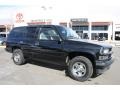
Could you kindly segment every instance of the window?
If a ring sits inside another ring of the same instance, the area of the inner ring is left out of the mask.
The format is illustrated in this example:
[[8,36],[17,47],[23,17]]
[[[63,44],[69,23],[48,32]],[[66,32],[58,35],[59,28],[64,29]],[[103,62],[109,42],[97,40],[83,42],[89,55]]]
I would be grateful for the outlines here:
[[26,31],[26,27],[21,27],[17,28],[14,28],[11,32],[9,36],[12,38],[24,38],[26,34],[27,30]]
[[89,39],[88,34],[89,33],[83,33],[83,39]]
[[115,40],[120,40],[120,31],[115,31]]
[[42,40],[60,40],[59,36],[53,28],[42,28],[41,33],[40,31],[39,39]]
[[37,36],[38,31],[37,27],[27,27],[27,31],[28,35],[27,33],[27,38],[33,39],[37,38],[38,34]]
[[6,34],[0,34],[0,37],[6,37]]
[[97,33],[92,33],[92,40],[98,40],[99,36],[99,34]]
[[92,33],[92,40],[100,40],[101,41],[108,40],[108,33]]
[[75,30],[88,30],[88,26],[72,26],[72,29]]
[[108,26],[92,26],[92,30],[108,30]]

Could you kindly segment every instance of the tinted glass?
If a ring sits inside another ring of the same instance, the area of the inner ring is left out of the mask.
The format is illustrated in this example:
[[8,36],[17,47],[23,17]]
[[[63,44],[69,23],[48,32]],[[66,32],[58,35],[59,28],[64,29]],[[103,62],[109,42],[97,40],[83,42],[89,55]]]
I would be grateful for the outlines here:
[[37,38],[38,35],[37,34],[38,32],[37,27],[27,27],[27,38],[33,39]]
[[26,32],[26,27],[21,27],[17,28],[14,28],[10,33],[8,37],[13,38],[24,38],[26,34],[27,30]]

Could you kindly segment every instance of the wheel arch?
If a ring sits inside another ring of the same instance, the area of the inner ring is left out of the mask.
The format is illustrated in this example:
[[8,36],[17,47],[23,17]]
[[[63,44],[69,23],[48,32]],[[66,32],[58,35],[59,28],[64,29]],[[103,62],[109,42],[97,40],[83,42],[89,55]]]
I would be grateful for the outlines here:
[[92,63],[94,71],[95,71],[95,66],[96,68],[95,64],[96,56],[94,54],[87,52],[72,52],[68,54],[66,61],[67,65],[69,65],[69,61],[73,59],[74,57],[79,56],[83,56],[89,59]]
[[13,46],[12,48],[12,52],[16,49],[21,49],[21,47],[17,46]]

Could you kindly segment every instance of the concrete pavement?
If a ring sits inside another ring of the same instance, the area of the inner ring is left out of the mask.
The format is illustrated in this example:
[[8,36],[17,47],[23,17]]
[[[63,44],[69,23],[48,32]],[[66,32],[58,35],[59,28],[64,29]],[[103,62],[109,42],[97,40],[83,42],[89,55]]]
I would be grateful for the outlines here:
[[96,85],[113,84],[120,84],[120,71],[119,73],[120,65],[120,53],[119,55],[120,48],[113,48],[114,54],[113,53],[113,58],[115,58],[115,62],[113,64],[110,69],[103,74],[95,78],[91,78],[87,81],[83,82],[80,82],[76,81],[65,75],[65,70],[61,69],[61,67],[56,66],[48,64],[35,62],[28,63],[24,65],[20,66],[15,65],[12,60],[11,58],[11,54],[6,52],[4,49],[5,48],[0,48],[0,84],[3,85],[49,85],[53,84],[53,85],[57,84],[62,85],[82,85],[80,84],[88,85],[92,85],[90,84]]

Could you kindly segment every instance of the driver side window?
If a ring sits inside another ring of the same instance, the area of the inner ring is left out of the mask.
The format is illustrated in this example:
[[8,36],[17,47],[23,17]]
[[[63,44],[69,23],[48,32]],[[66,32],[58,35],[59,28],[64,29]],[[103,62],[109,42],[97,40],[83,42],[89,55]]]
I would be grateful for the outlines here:
[[60,40],[60,38],[56,31],[52,28],[42,28],[42,29],[39,35],[39,40]]

